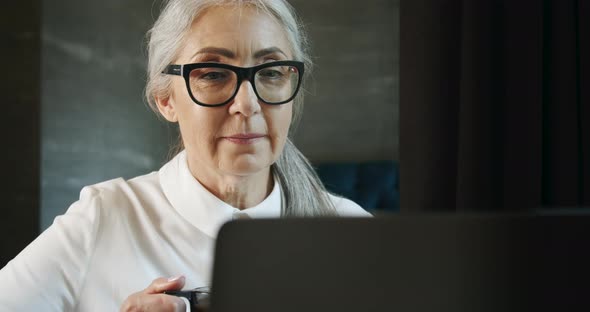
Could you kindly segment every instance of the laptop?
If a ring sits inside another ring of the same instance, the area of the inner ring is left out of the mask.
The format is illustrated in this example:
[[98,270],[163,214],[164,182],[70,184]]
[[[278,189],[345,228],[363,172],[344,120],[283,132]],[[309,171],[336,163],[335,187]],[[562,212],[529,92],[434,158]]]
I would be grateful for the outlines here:
[[[539,299],[554,296],[554,285],[540,278],[553,265],[546,256],[552,254],[552,249],[545,242],[552,239],[559,247],[561,236],[547,233],[554,221],[548,217],[483,215],[432,215],[410,216],[397,215],[377,218],[256,219],[231,221],[221,228],[217,241],[209,310],[216,312],[255,311],[260,312],[273,311],[340,311],[525,311],[540,303]],[[589,228],[574,221],[578,229]]]

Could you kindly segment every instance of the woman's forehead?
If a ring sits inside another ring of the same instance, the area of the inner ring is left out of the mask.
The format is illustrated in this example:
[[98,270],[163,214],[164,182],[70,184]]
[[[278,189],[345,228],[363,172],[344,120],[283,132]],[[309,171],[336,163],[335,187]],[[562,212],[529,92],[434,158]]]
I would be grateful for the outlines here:
[[202,50],[224,49],[232,52],[238,58],[253,58],[262,51],[273,51],[284,54],[286,59],[291,57],[290,45],[288,41],[284,27],[274,17],[263,11],[250,6],[220,6],[207,9],[193,22],[185,40],[184,48],[181,54],[183,58],[190,57]]

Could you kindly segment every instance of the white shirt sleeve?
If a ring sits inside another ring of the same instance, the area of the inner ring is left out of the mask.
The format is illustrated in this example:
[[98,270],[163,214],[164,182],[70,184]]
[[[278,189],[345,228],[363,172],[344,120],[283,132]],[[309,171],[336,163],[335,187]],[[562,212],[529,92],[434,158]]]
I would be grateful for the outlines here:
[[186,308],[185,312],[191,312],[191,310],[190,303],[188,299],[183,297],[179,297],[184,301]]
[[328,193],[328,195],[334,205],[339,216],[344,217],[372,217],[372,215],[352,200],[338,196]]
[[80,200],[71,205],[66,214],[56,218],[53,224],[4,267],[0,272],[0,307],[6,311],[71,311],[75,309],[77,304],[77,297],[83,285],[87,269],[94,249],[93,247],[100,217],[100,202],[95,190],[87,188],[82,190]]

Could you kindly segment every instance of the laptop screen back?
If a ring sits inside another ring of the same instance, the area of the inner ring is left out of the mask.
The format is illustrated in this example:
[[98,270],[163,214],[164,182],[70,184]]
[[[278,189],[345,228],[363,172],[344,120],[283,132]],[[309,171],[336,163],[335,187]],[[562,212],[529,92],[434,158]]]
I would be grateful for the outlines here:
[[531,260],[535,246],[530,229],[532,220],[526,217],[460,216],[401,216],[382,218],[339,218],[239,220],[224,225],[219,234],[216,249],[212,288],[211,307],[213,312],[242,311],[519,311],[530,300]]

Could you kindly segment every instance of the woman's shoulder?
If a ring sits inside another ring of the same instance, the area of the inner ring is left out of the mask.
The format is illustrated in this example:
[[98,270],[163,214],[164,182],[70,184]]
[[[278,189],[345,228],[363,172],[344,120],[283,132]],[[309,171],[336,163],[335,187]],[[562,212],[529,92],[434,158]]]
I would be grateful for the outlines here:
[[108,199],[111,197],[116,197],[124,195],[137,195],[137,193],[146,193],[154,190],[155,189],[160,189],[157,172],[152,172],[150,173],[127,180],[121,177],[101,182],[83,187],[80,194],[81,198],[86,197],[98,196],[104,199]]
[[147,196],[152,196],[161,192],[158,176],[155,171],[148,174],[140,176],[127,180],[121,177],[101,182],[83,187],[80,193],[78,203],[84,206],[88,206],[111,207],[116,206],[121,209],[128,207],[134,206],[134,202]]
[[337,212],[340,216],[347,217],[371,217],[372,215],[352,200],[333,194],[327,193],[335,208]]

